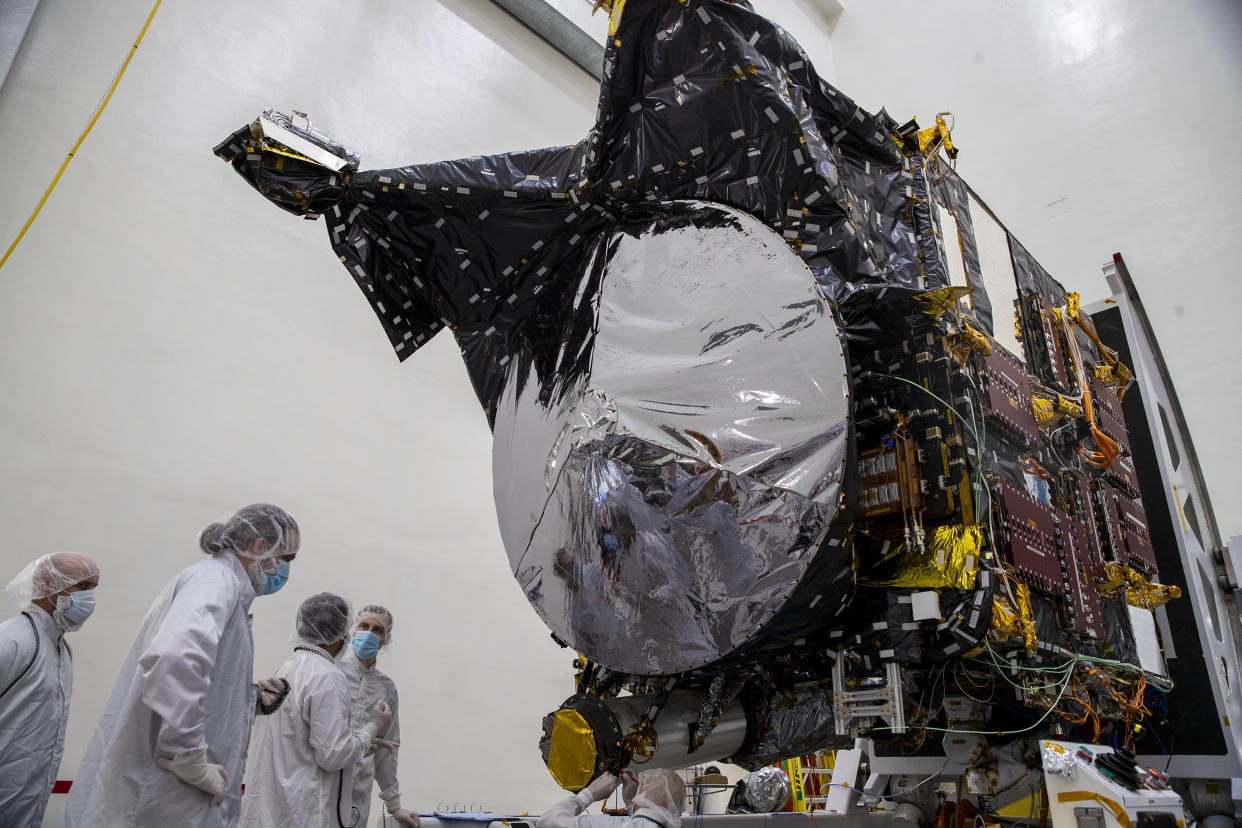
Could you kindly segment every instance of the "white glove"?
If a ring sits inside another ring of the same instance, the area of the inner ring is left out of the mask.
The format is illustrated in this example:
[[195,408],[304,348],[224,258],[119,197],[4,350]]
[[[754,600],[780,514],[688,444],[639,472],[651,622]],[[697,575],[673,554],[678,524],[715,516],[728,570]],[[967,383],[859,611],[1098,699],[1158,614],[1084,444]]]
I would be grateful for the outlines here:
[[387,813],[391,818],[399,823],[411,826],[414,828],[419,828],[420,824],[420,818],[416,812],[403,808],[396,808],[395,810],[391,810]]
[[389,705],[382,700],[377,702],[368,715],[368,720],[365,727],[372,739],[378,736],[380,732],[386,732],[392,720],[392,711]]
[[380,749],[386,749],[392,751],[396,751],[399,747],[400,743],[395,741],[379,738],[373,738],[365,755],[370,755]]
[[586,790],[592,797],[592,801],[601,801],[607,799],[617,787],[620,782],[619,777],[611,773],[606,772],[595,779],[587,786]]
[[207,762],[206,748],[195,751],[179,754],[171,758],[159,758],[158,763],[159,767],[172,773],[184,782],[201,790],[211,797],[210,806],[217,806],[222,802],[226,791],[227,776],[223,766]]
[[620,773],[622,780],[622,795],[627,806],[637,794],[638,783],[636,773],[627,769],[623,769]]
[[275,711],[283,701],[288,691],[288,685],[286,680],[278,678],[261,679],[256,682],[257,695],[256,700],[256,712],[263,715],[269,715]]

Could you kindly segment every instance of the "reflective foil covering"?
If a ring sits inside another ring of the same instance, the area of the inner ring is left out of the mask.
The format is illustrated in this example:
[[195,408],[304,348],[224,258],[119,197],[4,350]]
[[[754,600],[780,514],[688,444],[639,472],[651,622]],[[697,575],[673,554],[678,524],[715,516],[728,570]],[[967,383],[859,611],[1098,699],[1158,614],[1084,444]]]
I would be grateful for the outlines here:
[[739,754],[731,757],[731,761],[752,768],[776,762],[787,757],[804,755],[829,747],[843,749],[853,744],[853,738],[837,736],[833,709],[832,686],[830,681],[820,682],[805,682],[794,687],[791,694],[783,695],[775,702],[756,707],[757,728]]
[[596,242],[597,255],[583,264],[569,316],[588,308],[591,324],[570,326],[551,362],[532,349],[511,360],[496,420],[493,474],[501,532],[518,582],[547,625],[570,646],[609,668],[646,675],[684,672],[718,660],[752,640],[798,587],[838,508],[847,448],[843,358],[831,315],[806,266],[770,229],[739,211],[700,202],[631,209],[614,230]]
[[859,576],[859,583],[871,586],[880,586],[914,588],[939,588],[946,587],[966,590],[974,588],[979,565],[982,542],[982,526],[978,524],[936,526],[921,549],[912,544],[900,544]]
[[793,794],[789,778],[781,769],[773,767],[765,767],[751,773],[744,778],[745,787],[744,796],[745,803],[754,813],[769,813],[781,809]]

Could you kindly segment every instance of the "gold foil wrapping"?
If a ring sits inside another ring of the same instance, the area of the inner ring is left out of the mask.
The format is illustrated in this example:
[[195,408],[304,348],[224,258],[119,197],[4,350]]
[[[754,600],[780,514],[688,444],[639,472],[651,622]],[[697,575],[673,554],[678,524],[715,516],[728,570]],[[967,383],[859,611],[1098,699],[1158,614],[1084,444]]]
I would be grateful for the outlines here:
[[598,0],[595,8],[598,9],[602,6],[608,10],[610,15],[609,24],[609,36],[615,36],[619,26],[621,16],[623,12],[626,0]]
[[1022,628],[1018,611],[1010,605],[1008,601],[998,595],[993,600],[992,628],[1003,638],[1022,636]]
[[1055,404],[1052,400],[1036,396],[1032,396],[1032,410],[1038,425],[1043,426],[1053,421],[1056,417]]
[[867,575],[860,577],[860,584],[879,587],[943,588],[974,589],[982,540],[982,525],[974,524],[935,527],[927,538],[922,550],[907,544],[902,544],[874,564]]
[[968,287],[956,286],[950,286],[921,293],[911,297],[920,311],[937,320],[956,302],[972,293],[972,289]]
[[621,742],[621,747],[633,755],[636,759],[649,760],[653,755],[658,742],[657,734],[650,719],[645,715],[629,728]]
[[1029,589],[1026,584],[1018,584],[1015,589],[1019,612],[1024,644],[1027,650],[1034,651],[1038,642],[1035,626],[1033,611],[1031,604]]
[[1126,565],[1111,561],[1105,563],[1105,580],[1097,586],[1100,594],[1110,598],[1123,589],[1128,603],[1133,606],[1148,609],[1153,609],[1181,596],[1181,589],[1176,586],[1162,584],[1149,580],[1136,570]]
[[1057,399],[1057,410],[1071,417],[1080,418],[1084,415],[1082,407],[1073,401],[1063,396],[1058,394]]
[[1077,321],[1080,308],[1080,297],[1078,293],[1074,292],[1069,292],[1067,296],[1066,314],[1070,321]]
[[555,781],[563,788],[573,791],[581,790],[591,781],[597,760],[597,756],[593,731],[581,714],[571,709],[559,709],[554,715],[547,760],[547,766]]
[[936,116],[935,126],[919,130],[917,134],[920,152],[925,157],[930,157],[939,151],[942,146],[951,161],[956,159],[957,151],[951,140],[951,130],[942,116],[950,113],[941,113]]
[[1017,606],[1013,605],[999,594],[993,600],[992,628],[1004,638],[1022,637],[1025,649],[1033,650],[1038,642],[1028,586],[1024,584],[1016,584],[1014,588],[1014,596]]

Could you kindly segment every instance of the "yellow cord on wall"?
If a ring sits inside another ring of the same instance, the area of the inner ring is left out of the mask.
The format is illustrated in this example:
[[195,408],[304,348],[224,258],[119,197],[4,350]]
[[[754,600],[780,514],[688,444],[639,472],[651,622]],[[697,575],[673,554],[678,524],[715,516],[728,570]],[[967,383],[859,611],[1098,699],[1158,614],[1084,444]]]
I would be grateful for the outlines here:
[[156,1],[134,43],[117,73],[107,93],[95,111],[91,119],[66,157],[34,210],[3,256],[0,260],[0,268],[2,268],[37,217],[72,159],[83,143],[106,107],[145,35],[162,1]]

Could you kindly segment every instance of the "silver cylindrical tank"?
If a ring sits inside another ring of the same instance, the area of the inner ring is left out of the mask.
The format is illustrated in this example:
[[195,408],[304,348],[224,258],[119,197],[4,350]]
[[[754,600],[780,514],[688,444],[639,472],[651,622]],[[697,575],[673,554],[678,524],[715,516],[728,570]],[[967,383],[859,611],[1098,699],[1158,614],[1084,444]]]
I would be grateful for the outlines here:
[[[579,790],[602,772],[622,769],[679,768],[709,761],[727,761],[753,768],[823,748],[837,741],[830,685],[818,681],[795,686],[790,694],[743,692],[726,705],[700,746],[694,747],[694,732],[709,694],[702,688],[678,689],[667,695],[649,694],[602,699],[582,693],[569,698],[559,709],[545,717],[540,749],[553,778],[566,789]],[[852,743],[848,737],[841,746]]]

